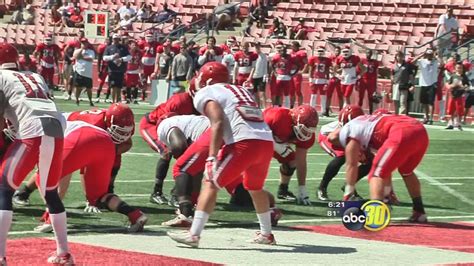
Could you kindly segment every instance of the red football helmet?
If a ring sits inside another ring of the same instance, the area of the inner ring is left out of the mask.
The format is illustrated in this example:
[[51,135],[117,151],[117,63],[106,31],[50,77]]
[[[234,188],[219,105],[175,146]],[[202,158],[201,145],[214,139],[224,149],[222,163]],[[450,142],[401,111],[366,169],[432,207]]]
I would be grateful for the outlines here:
[[353,119],[359,116],[364,115],[364,113],[360,106],[356,105],[346,105],[340,112],[338,118],[340,124],[343,125],[344,125]]
[[188,92],[191,97],[194,98],[195,95],[197,91],[196,89],[195,82],[195,77],[193,77],[190,82],[189,85]]
[[17,49],[12,45],[5,42],[1,43],[0,44],[0,68],[3,69],[17,69],[18,67],[18,63],[19,55]]
[[375,110],[372,115],[381,115],[386,114],[390,114],[392,113],[388,110],[384,108],[380,108],[376,110]]
[[120,103],[114,103],[107,109],[106,114],[105,120],[107,127],[107,131],[111,136],[114,143],[119,144],[124,142],[128,140],[132,135],[135,127],[134,116],[132,111],[128,105]]
[[209,62],[202,66],[199,74],[201,78],[200,85],[202,87],[213,84],[220,83],[227,83],[229,80],[229,74],[228,70],[226,66],[218,62]]
[[318,114],[315,108],[308,105],[302,105],[294,108],[290,110],[290,114],[292,118],[293,122],[293,130],[298,140],[302,141],[306,141],[310,139],[316,131],[316,128],[318,124],[319,120]]

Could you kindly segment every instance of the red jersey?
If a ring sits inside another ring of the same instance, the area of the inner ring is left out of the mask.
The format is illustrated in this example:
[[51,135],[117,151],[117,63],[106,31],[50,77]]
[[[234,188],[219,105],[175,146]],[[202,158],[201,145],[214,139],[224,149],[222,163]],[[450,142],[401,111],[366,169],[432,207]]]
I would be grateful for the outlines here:
[[40,65],[45,68],[53,68],[55,63],[56,56],[60,53],[60,49],[58,45],[54,44],[50,45],[47,45],[43,43],[41,43],[36,46],[35,53],[39,53],[40,61]]
[[[222,56],[223,54],[223,49],[221,47],[215,46],[213,48],[216,53],[216,56]],[[204,55],[204,54],[208,49],[207,45],[200,48],[199,53],[199,55]]]
[[308,59],[307,54],[305,50],[300,50],[298,51],[293,51],[292,50],[291,55],[294,61],[295,65],[298,69],[298,71],[299,71],[303,70],[304,66],[308,63]]
[[142,63],[145,66],[154,66],[155,64],[155,60],[159,44],[158,42],[146,42],[146,41],[140,46],[139,44],[139,47],[143,50]]
[[291,71],[293,70],[294,66],[294,60],[292,56],[287,54],[283,56],[283,55],[279,54],[275,54],[272,59],[271,62],[273,69],[275,69],[275,73],[277,74],[277,79],[280,80],[290,80],[291,78]]
[[219,47],[222,49],[224,55],[225,54],[230,54],[231,52],[231,50],[229,46],[226,45],[228,44],[223,44]]
[[341,84],[345,85],[350,84],[355,84],[357,80],[357,76],[356,69],[357,65],[360,63],[360,59],[358,56],[352,55],[348,58],[346,58],[342,56],[337,57],[335,63],[337,65],[341,67],[342,69],[342,75]]
[[361,60],[361,63],[366,67],[366,71],[362,77],[364,80],[371,81],[375,81],[377,78],[377,70],[379,66],[379,62],[376,60],[372,60],[374,59],[369,60],[366,58],[365,58]]
[[380,148],[388,137],[393,126],[405,126],[420,125],[421,123],[417,120],[413,118],[406,116],[388,115],[381,118],[376,125],[370,139],[369,146],[370,147],[377,150]]
[[451,74],[455,72],[455,67],[456,63],[455,60],[449,59],[447,63],[444,66],[445,70],[446,70]]
[[305,141],[301,141],[297,139],[294,133],[293,128],[293,121],[290,114],[290,109],[285,108],[281,107],[271,107],[264,110],[264,119],[265,123],[269,126],[271,130],[274,138],[277,143],[290,143],[295,144],[298,148],[308,149],[314,145],[315,141],[315,134],[312,135],[311,139]]
[[169,98],[166,102],[159,105],[151,112],[147,115],[150,123],[157,123],[160,118],[165,114],[172,112],[181,115],[189,115],[194,114],[198,115],[199,114],[194,107],[193,102],[193,98],[189,95],[186,91],[185,93],[180,93],[176,94]]
[[106,116],[106,110],[104,109],[94,109],[90,110],[78,111],[70,113],[68,117],[67,118],[68,121],[82,121],[93,125],[103,129],[107,131],[107,126],[105,122]]
[[314,56],[310,58],[308,64],[313,67],[312,68],[311,78],[315,79],[314,82],[316,84],[323,84],[327,83],[327,79],[329,79],[329,72],[330,68],[332,65],[332,60],[326,57],[325,57]]
[[127,66],[127,73],[130,74],[139,74],[140,66],[141,68],[142,51],[138,49],[134,50],[136,51],[130,51],[131,59],[128,63]]
[[238,73],[241,74],[249,74],[251,71],[252,67],[258,58],[257,54],[253,52],[246,53],[243,51],[238,51],[238,52],[234,54],[234,58],[235,62],[238,66]]
[[305,38],[307,37],[307,33],[309,32],[309,28],[303,25],[299,24],[294,27],[293,26],[293,31],[296,35],[300,30],[304,30],[302,31],[304,32],[302,37]]

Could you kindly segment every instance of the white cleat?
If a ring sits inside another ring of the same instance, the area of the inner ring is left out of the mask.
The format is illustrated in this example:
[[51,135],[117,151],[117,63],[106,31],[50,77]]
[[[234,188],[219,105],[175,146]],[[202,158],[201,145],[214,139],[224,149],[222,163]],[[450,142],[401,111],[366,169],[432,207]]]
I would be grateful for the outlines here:
[[48,259],[47,262],[51,264],[60,265],[75,265],[75,263],[73,257],[70,253],[67,253],[63,255],[57,255],[55,251]]
[[182,227],[189,228],[191,225],[193,220],[192,216],[188,217],[187,217],[182,214],[178,214],[176,217],[168,221],[162,223],[162,225],[166,226],[175,227]]
[[180,231],[178,232],[167,232],[167,235],[173,240],[179,243],[181,243],[194,248],[198,248],[199,244],[200,237],[198,236],[192,236],[189,231]]
[[257,230],[255,238],[250,242],[257,244],[272,245],[276,245],[276,241],[273,234],[267,235],[263,235],[259,230],[258,232]]
[[34,231],[40,233],[48,233],[53,232],[53,228],[52,224],[48,221],[41,224],[34,228]]
[[148,217],[145,214],[141,213],[141,216],[133,223],[129,226],[128,231],[129,232],[133,233],[138,232],[142,232],[144,228],[144,226],[147,222],[148,221]]

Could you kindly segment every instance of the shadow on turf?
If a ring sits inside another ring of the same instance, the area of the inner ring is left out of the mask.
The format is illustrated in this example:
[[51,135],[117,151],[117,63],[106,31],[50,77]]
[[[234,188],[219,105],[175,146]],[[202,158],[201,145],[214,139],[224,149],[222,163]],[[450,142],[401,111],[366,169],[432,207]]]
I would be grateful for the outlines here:
[[[264,248],[268,246],[257,246],[250,248],[198,248],[204,250],[229,251],[258,251],[266,253],[296,253],[319,254],[345,254],[356,253],[357,249],[349,247],[322,246],[305,244],[285,245],[278,244],[273,248]],[[277,247],[290,248],[288,249],[278,249]],[[192,247],[178,246],[184,248],[190,248]]]
[[[433,208],[443,210],[456,210],[456,208],[443,207],[436,205],[424,204],[424,207],[427,208]],[[396,209],[396,206],[407,207],[413,207],[413,204],[408,202],[400,202],[400,204],[394,206]]]
[[413,223],[391,223],[390,226],[393,227],[431,227],[448,229],[459,230],[464,230],[473,231],[474,229],[474,225],[466,224],[455,223],[435,222],[430,222],[425,224]]

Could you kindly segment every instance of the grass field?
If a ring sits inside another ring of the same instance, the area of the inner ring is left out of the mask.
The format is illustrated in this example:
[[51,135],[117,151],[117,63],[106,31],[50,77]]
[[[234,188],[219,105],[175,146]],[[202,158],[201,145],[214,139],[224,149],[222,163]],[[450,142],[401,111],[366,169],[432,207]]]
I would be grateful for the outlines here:
[[[464,132],[444,130],[442,126],[431,126],[428,130],[430,138],[430,147],[422,163],[417,169],[422,185],[423,198],[427,213],[433,220],[454,221],[474,221],[474,197],[472,191],[474,184],[474,133],[472,129]],[[131,151],[123,156],[122,167],[116,180],[116,193],[130,204],[141,208],[149,217],[148,227],[153,228],[174,216],[174,209],[168,206],[159,206],[149,202],[149,196],[153,187],[155,166],[158,156],[146,144],[136,130]],[[281,226],[302,224],[306,222],[317,223],[341,223],[326,217],[326,204],[317,201],[316,191],[324,170],[330,158],[317,144],[310,150],[307,188],[313,202],[313,206],[298,206],[292,203],[278,203],[284,214]],[[68,223],[72,234],[114,231],[125,231],[126,217],[119,214],[105,211],[100,214],[83,214],[85,201],[78,175],[76,173],[65,201],[69,219]],[[34,193],[29,207],[16,208],[12,230],[12,237],[43,236],[32,232],[44,209],[44,205],[38,194]],[[245,224],[255,224],[256,216],[252,210],[232,207],[227,204],[229,196],[223,190],[219,195],[217,210],[211,217],[211,223],[218,223],[228,227]],[[411,214],[411,202],[400,175],[394,173],[394,187],[402,204],[393,208],[392,216],[395,220],[406,218]],[[265,188],[276,194],[279,177],[278,164],[273,160]],[[336,200],[342,197],[340,188],[343,183],[343,169],[329,187],[329,196]],[[136,122],[153,107],[146,105],[132,106],[135,113]],[[58,100],[61,110],[66,112],[78,109],[74,103]],[[362,196],[367,196],[368,186],[366,180],[362,180],[357,189]],[[169,192],[173,184],[170,174],[166,180],[164,192]],[[290,189],[296,192],[297,188],[296,179],[290,183]],[[83,101],[80,109],[87,109],[88,105]],[[329,123],[330,119],[322,119],[321,124]],[[98,107],[106,107],[103,103]]]

